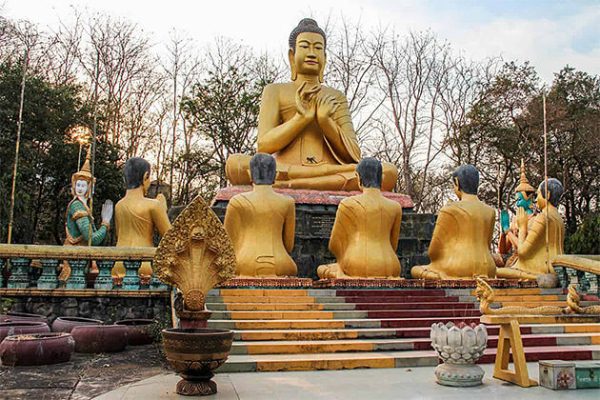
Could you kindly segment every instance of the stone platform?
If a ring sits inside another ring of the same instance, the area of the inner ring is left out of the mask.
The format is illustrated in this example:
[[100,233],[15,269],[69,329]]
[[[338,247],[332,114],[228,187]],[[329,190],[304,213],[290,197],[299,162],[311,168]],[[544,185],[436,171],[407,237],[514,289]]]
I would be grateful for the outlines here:
[[[296,230],[295,245],[291,255],[298,267],[298,277],[317,279],[316,269],[319,265],[335,262],[334,256],[328,251],[328,244],[338,205],[344,198],[361,193],[354,192],[275,189],[276,192],[294,197],[296,204]],[[384,192],[384,197],[397,202],[403,207],[403,216],[397,254],[401,260],[402,268],[401,275],[406,278],[410,278],[410,268],[415,265],[428,263],[427,251],[435,224],[436,216],[432,214],[417,214],[412,212],[413,203],[409,196],[390,192]],[[212,203],[212,208],[220,219],[224,220],[226,208],[230,198],[237,194],[252,190],[251,186],[230,186],[219,190]]]

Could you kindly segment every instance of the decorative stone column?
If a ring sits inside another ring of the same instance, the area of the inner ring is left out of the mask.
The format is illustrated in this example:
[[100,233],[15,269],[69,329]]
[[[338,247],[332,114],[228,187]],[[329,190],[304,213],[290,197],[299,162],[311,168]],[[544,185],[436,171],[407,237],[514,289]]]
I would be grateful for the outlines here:
[[11,270],[11,274],[9,278],[7,283],[7,287],[13,289],[23,289],[29,287],[29,280],[28,273],[31,263],[31,259],[25,258],[14,258],[10,260]]
[[58,287],[57,268],[59,264],[59,261],[55,259],[42,259],[41,262],[43,270],[42,273],[37,282],[37,289],[55,289]]
[[140,279],[138,273],[140,267],[142,262],[140,261],[124,261],[123,264],[125,268],[125,276],[123,277],[122,290],[140,290]]
[[94,284],[94,288],[100,290],[113,290],[113,279],[111,275],[111,271],[115,263],[114,261],[108,260],[103,260],[101,261],[97,261],[96,263],[99,269],[99,273],[96,279]]
[[66,285],[66,289],[85,289],[86,287],[85,270],[88,264],[88,260],[69,260],[69,265],[71,268],[71,274],[68,279]]

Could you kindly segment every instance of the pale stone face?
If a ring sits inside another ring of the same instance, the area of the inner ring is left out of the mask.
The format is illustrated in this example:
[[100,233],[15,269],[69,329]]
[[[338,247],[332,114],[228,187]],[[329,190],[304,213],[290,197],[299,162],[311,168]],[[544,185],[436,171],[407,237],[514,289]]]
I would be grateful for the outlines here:
[[298,35],[296,42],[296,46],[294,56],[294,62],[298,73],[310,75],[318,75],[324,67],[325,61],[325,49],[323,37],[317,33],[306,32]]
[[77,196],[84,197],[86,196],[88,189],[88,182],[84,180],[77,180],[75,186],[75,192]]

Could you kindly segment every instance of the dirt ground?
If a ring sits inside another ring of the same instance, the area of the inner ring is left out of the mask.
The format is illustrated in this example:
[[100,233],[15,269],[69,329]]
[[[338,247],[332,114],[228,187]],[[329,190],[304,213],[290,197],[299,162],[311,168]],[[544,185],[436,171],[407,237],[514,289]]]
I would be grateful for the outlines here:
[[99,395],[110,391],[122,385],[139,381],[167,371],[168,367],[164,358],[160,353],[158,344],[143,346],[128,346],[124,352],[109,354],[84,354],[74,353],[70,362],[52,365],[31,367],[12,367],[0,366],[0,400],[8,399],[13,400],[25,399],[46,400],[64,399],[81,400],[91,399]]

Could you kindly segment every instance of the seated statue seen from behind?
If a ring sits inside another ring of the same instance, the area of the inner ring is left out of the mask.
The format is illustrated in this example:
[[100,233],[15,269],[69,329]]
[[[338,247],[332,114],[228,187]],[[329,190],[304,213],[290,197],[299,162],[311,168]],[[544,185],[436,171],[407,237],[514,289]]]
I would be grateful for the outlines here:
[[[148,161],[137,157],[128,159],[124,168],[124,174],[127,190],[124,198],[117,203],[115,209],[115,219],[117,239],[116,247],[153,247],[155,230],[162,236],[171,226],[167,213],[167,205],[165,197],[160,193],[155,200],[145,197],[150,185],[150,177],[151,167]],[[150,263],[144,262],[139,271],[140,277],[149,277],[153,274]],[[121,263],[117,263],[113,269],[113,276],[124,277],[125,271]]]
[[329,249],[335,255],[337,263],[318,266],[317,273],[320,278],[376,278],[399,279],[401,266],[396,252],[399,238],[402,215],[402,207],[397,203],[384,197],[381,192],[382,176],[382,163],[376,159],[368,157],[361,160],[357,167],[359,181],[363,194],[348,197],[341,201],[339,205],[329,243]]
[[455,194],[459,198],[459,202],[451,202],[443,207],[439,212],[428,252],[431,264],[424,266],[414,266],[411,270],[412,277],[419,279],[472,279],[479,276],[494,278],[496,266],[492,257],[490,250],[496,214],[495,210],[479,200],[477,194],[479,183],[479,172],[473,165],[462,165],[452,175]]
[[[260,105],[258,135],[258,151],[273,154],[277,160],[276,187],[324,190],[358,190],[358,182],[355,172],[356,163],[361,159],[361,153],[353,126],[347,101],[343,93],[322,84],[326,58],[326,34],[313,19],[302,19],[289,36],[289,56],[292,82],[267,85],[264,89]],[[249,163],[250,155],[233,154],[229,157],[226,164],[227,177],[233,185],[250,185]],[[395,186],[398,172],[392,164],[384,164],[382,189],[390,192]]]
[[297,276],[297,267],[290,255],[294,245],[295,217],[295,201],[290,197],[275,193],[273,188],[276,172],[276,161],[270,154],[258,153],[250,161],[250,167],[253,184],[253,191],[239,194],[231,198],[228,204],[224,222],[225,228],[232,241],[236,256],[237,268],[236,275],[243,278],[252,277],[282,277]]
[[[517,214],[518,234],[517,261],[510,268],[497,268],[497,277],[502,278],[529,279],[534,281],[538,275],[553,274],[552,260],[558,255],[563,254],[563,245],[565,228],[563,220],[557,209],[563,193],[563,187],[561,182],[554,178],[548,178],[548,196],[546,196],[545,181],[538,186],[536,202],[540,212],[531,219],[523,208],[518,208]],[[546,225],[548,232],[548,252],[546,252]]]

